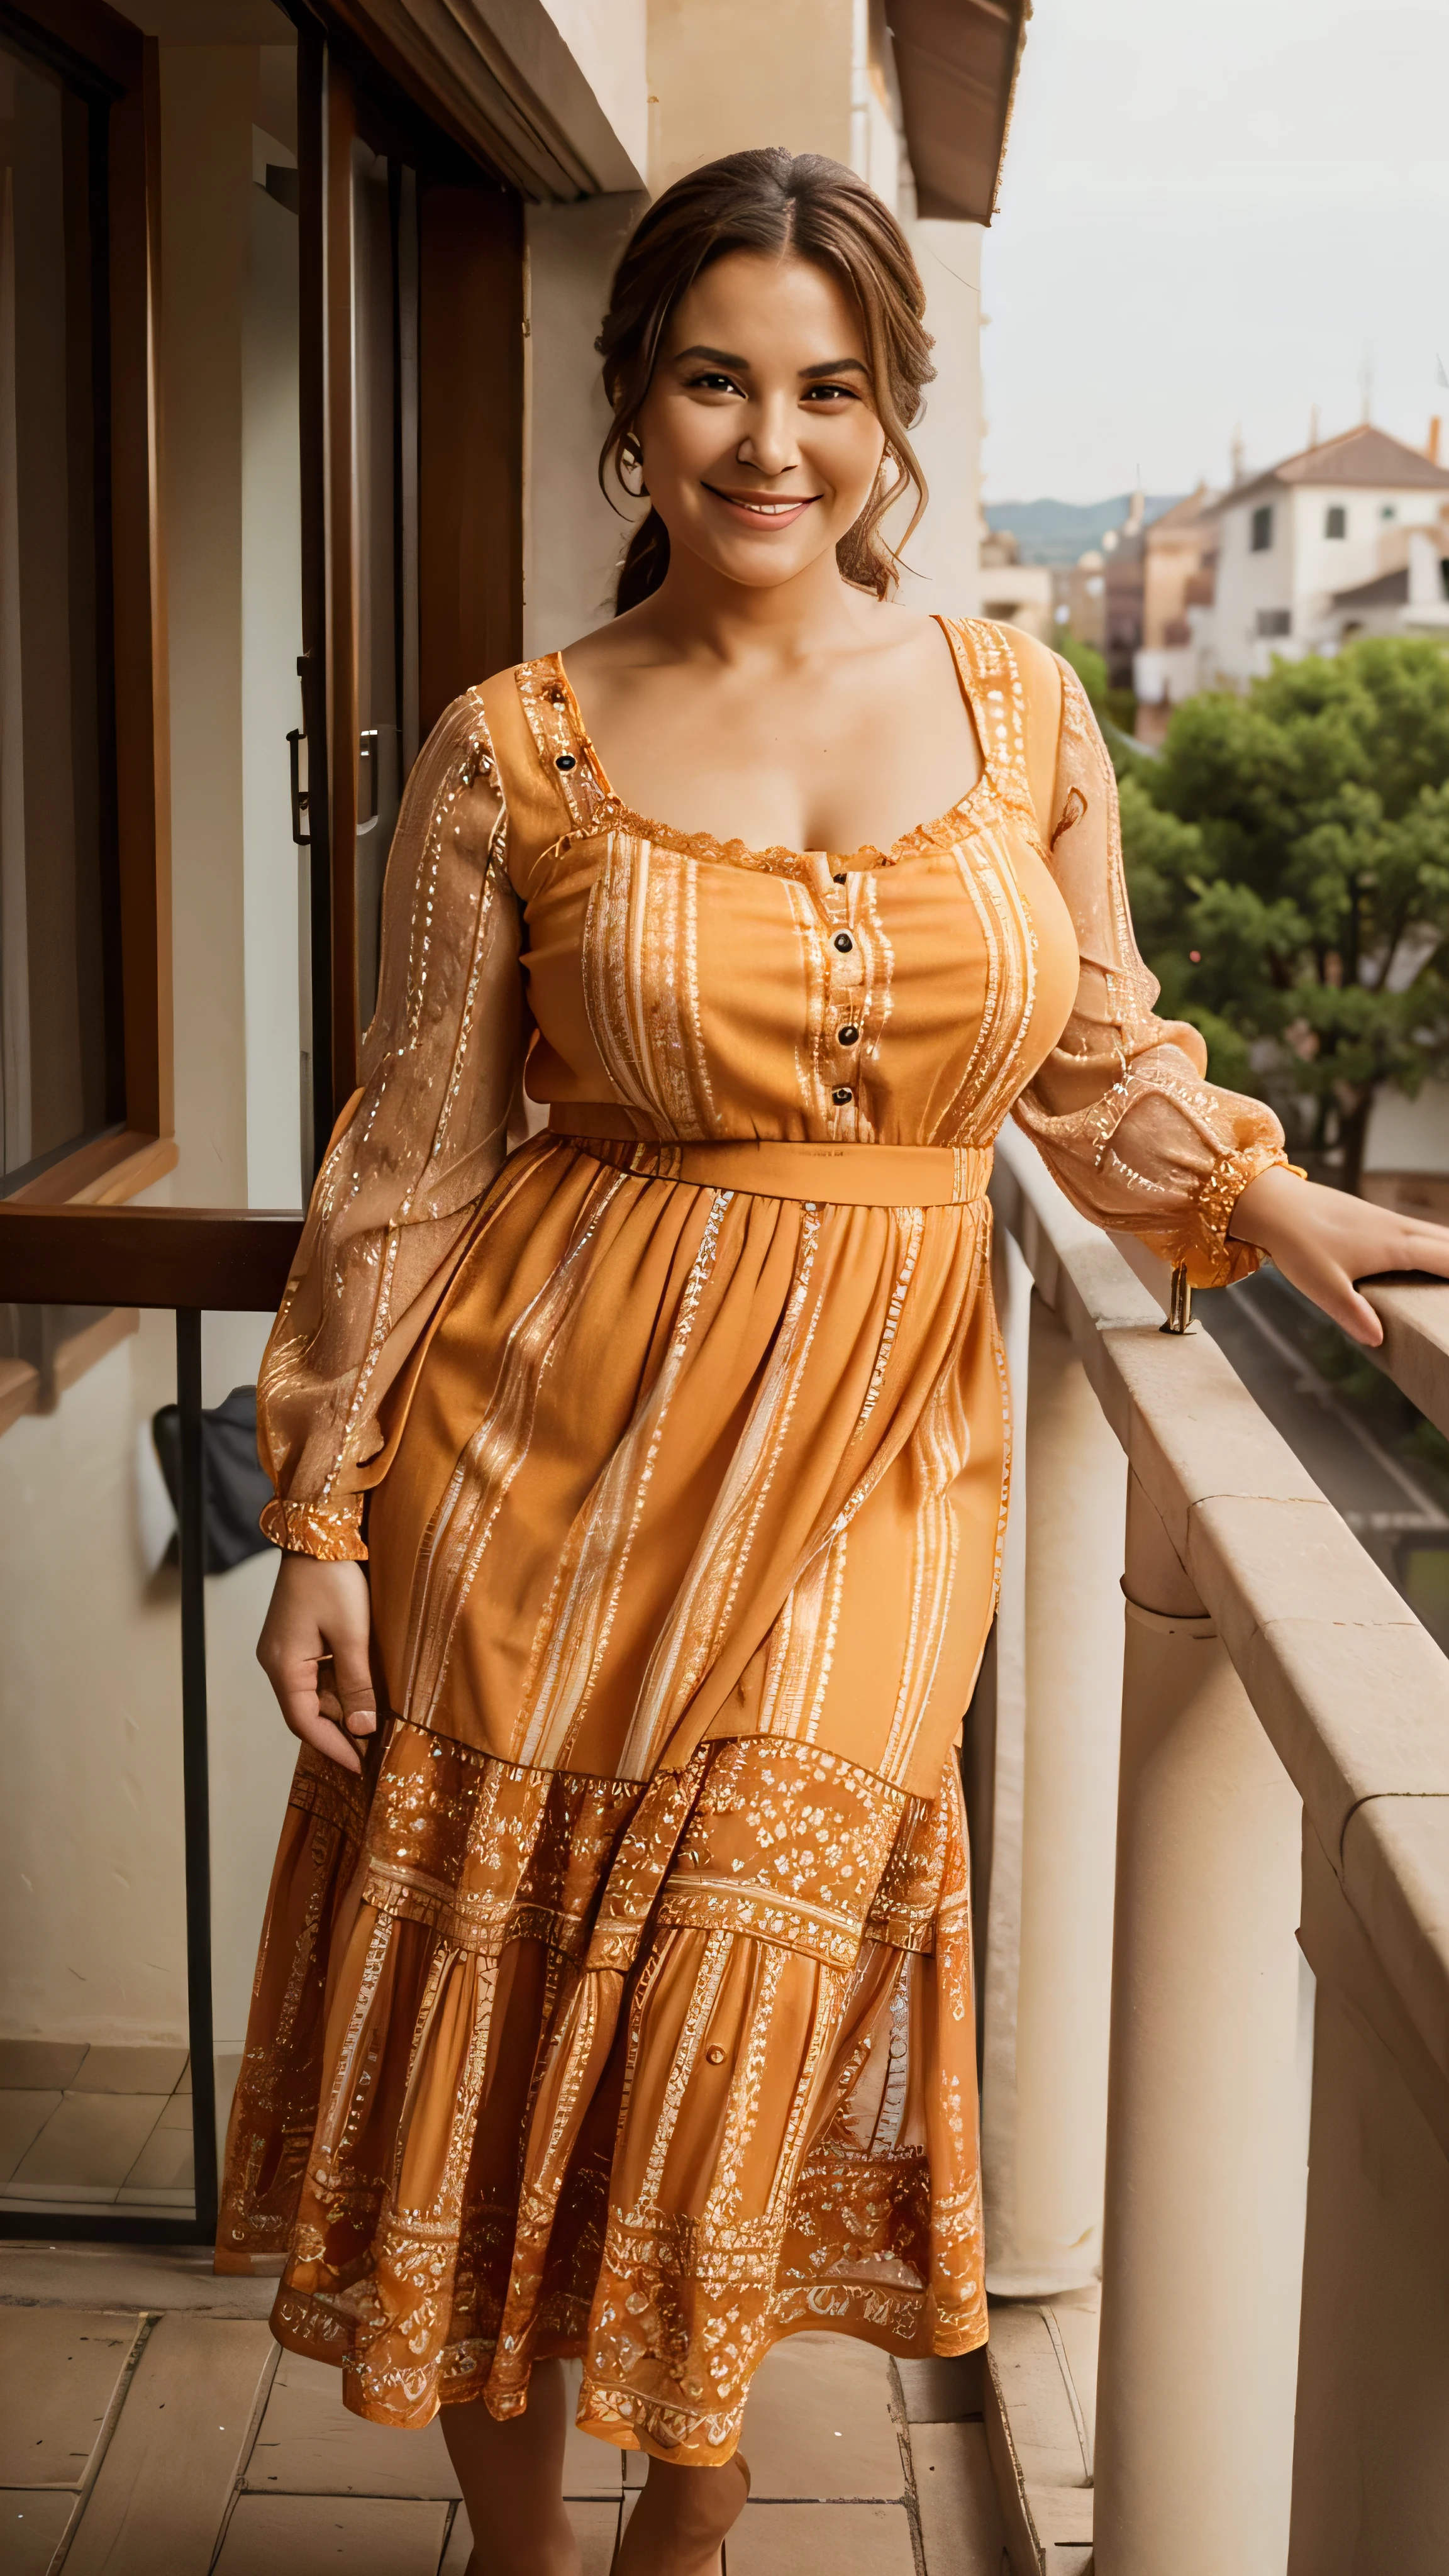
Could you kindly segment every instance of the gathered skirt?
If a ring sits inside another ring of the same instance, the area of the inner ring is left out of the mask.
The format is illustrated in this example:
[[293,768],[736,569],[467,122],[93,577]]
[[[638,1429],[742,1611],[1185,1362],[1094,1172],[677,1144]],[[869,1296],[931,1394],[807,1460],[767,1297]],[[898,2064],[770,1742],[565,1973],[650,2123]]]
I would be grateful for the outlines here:
[[911,1798],[829,1754],[759,1739],[704,1746],[687,1769],[639,1786],[512,1767],[395,1721],[362,1783],[304,1752],[274,1875],[248,2044],[231,2118],[217,2270],[284,2269],[272,2323],[287,2348],[342,2365],[344,2402],[373,2421],[418,2427],[443,2403],[483,2395],[495,2416],[520,2411],[535,2358],[583,2356],[579,2424],[616,2443],[689,2464],[718,2464],[734,2451],[751,2373],[773,2341],[802,2328],[857,2334],[902,2355],[963,2352],[985,2340],[967,1869],[955,1766],[935,1803]]
[[802,2328],[856,2334],[899,2354],[962,2353],[985,2339],[968,1862],[954,1743],[994,1598],[1003,1488],[1004,1412],[983,1200],[925,1209],[813,1206],[611,1166],[604,1151],[543,1138],[504,1167],[414,1375],[383,1425],[390,1446],[367,1524],[381,1718],[360,1779],[304,1751],[277,1855],[227,2153],[217,2268],[281,2270],[273,2326],[288,2348],[340,2364],[349,2407],[402,2428],[480,2394],[498,2417],[522,2410],[535,2358],[581,2356],[580,2424],[616,2444],[699,2465],[730,2457],[753,2370],[773,2341]]

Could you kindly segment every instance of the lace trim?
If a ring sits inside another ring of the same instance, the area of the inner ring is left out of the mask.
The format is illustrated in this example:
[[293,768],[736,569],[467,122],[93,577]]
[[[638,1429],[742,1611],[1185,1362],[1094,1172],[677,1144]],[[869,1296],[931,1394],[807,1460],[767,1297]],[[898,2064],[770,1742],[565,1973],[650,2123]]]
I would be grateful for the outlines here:
[[976,803],[1000,802],[1000,783],[994,771],[988,712],[979,704],[967,676],[975,659],[959,650],[954,629],[945,627],[984,758],[979,778],[943,815],[911,827],[887,848],[866,843],[849,852],[805,852],[784,843],[755,848],[741,839],[675,827],[628,805],[614,790],[591,739],[559,653],[521,668],[519,683],[541,758],[555,766],[560,749],[574,752],[598,791],[591,813],[582,810],[573,772],[560,781],[576,825],[543,855],[550,856],[610,828],[620,828],[692,859],[772,873],[807,874],[822,856],[834,867],[862,870],[893,866],[913,857],[948,851],[960,844],[962,828]]
[[1267,1169],[1283,1167],[1303,1177],[1300,1168],[1291,1164],[1283,1148],[1266,1141],[1221,1156],[1203,1180],[1189,1220],[1172,1249],[1172,1258],[1187,1265],[1191,1284],[1198,1288],[1231,1285],[1255,1271],[1267,1256],[1259,1246],[1229,1239],[1228,1228],[1238,1199],[1249,1184]]
[[365,1561],[368,1551],[361,1537],[361,1496],[322,1506],[273,1498],[264,1508],[258,1523],[264,1535],[284,1551],[302,1553],[321,1561]]

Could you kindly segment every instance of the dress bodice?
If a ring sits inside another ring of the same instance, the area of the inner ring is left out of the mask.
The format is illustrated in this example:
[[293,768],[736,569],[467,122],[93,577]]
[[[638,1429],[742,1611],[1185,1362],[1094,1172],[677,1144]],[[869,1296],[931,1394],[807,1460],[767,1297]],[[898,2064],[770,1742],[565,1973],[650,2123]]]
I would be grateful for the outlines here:
[[1027,781],[1022,684],[998,629],[946,627],[983,754],[981,778],[947,815],[904,834],[889,850],[762,850],[661,824],[632,811],[614,794],[587,734],[560,656],[551,656],[485,691],[493,738],[507,769],[534,768],[542,797],[512,800],[506,866],[526,911],[523,962],[537,1035],[527,1066],[526,1091],[565,1124],[570,1103],[615,1104],[622,1132],[650,1138],[985,1145],[1062,1033],[1080,982],[1076,932],[1045,852]]
[[280,1542],[324,1555],[360,1555],[362,1492],[379,1481],[432,1329],[509,1154],[529,1133],[525,1093],[558,1129],[626,1139],[747,1140],[844,1146],[988,1146],[1008,1112],[1024,1127],[1070,1200],[1096,1223],[1133,1232],[1200,1285],[1227,1284],[1261,1257],[1227,1235],[1235,1198],[1258,1171],[1284,1159],[1281,1128],[1264,1104],[1209,1085],[1197,1029],[1156,1017],[1157,986],[1137,952],[1126,897],[1113,771],[1073,671],[1030,639],[985,621],[944,622],[984,756],[981,780],[951,812],[880,851],[757,850],[649,820],[616,796],[588,737],[559,656],[527,662],[465,693],[440,718],[408,781],[386,875],[378,1008],[362,1048],[362,1081],[325,1159],[258,1390],[260,1450],[278,1491],[264,1524]]

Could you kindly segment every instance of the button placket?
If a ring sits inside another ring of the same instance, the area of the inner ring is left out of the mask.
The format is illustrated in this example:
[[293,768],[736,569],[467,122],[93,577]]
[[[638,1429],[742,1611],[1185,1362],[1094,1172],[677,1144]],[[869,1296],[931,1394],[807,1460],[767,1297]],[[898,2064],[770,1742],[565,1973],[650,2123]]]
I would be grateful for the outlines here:
[[857,1109],[857,1068],[848,1051],[860,1043],[864,960],[857,932],[858,912],[851,872],[832,869],[827,861],[822,867],[819,891],[827,924],[828,998],[835,1077],[831,1085],[832,1131],[836,1136],[850,1133]]

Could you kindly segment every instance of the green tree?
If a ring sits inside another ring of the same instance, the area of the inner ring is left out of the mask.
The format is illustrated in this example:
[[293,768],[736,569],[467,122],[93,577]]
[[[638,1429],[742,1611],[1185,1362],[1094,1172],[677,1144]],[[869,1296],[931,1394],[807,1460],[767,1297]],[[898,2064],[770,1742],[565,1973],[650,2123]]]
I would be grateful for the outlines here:
[[1105,658],[1097,648],[1076,636],[1068,629],[1062,629],[1054,638],[1055,647],[1074,670],[1094,710],[1100,711],[1105,702],[1108,690],[1108,676]]
[[1132,690],[1110,686],[1106,660],[1099,649],[1064,629],[1055,633],[1054,647],[1074,669],[1101,727],[1115,761],[1120,762],[1128,750],[1137,719],[1136,699]]
[[1449,1077],[1449,656],[1432,640],[1364,639],[1335,658],[1281,662],[1245,696],[1201,695],[1178,708],[1159,759],[1118,751],[1128,886],[1143,953],[1163,986],[1163,1010],[1197,1025],[1207,1041],[1211,1078],[1270,1099],[1310,1155],[1331,1157],[1345,1188],[1358,1188],[1371,1104],[1386,1085],[1415,1096],[1426,1079]]

